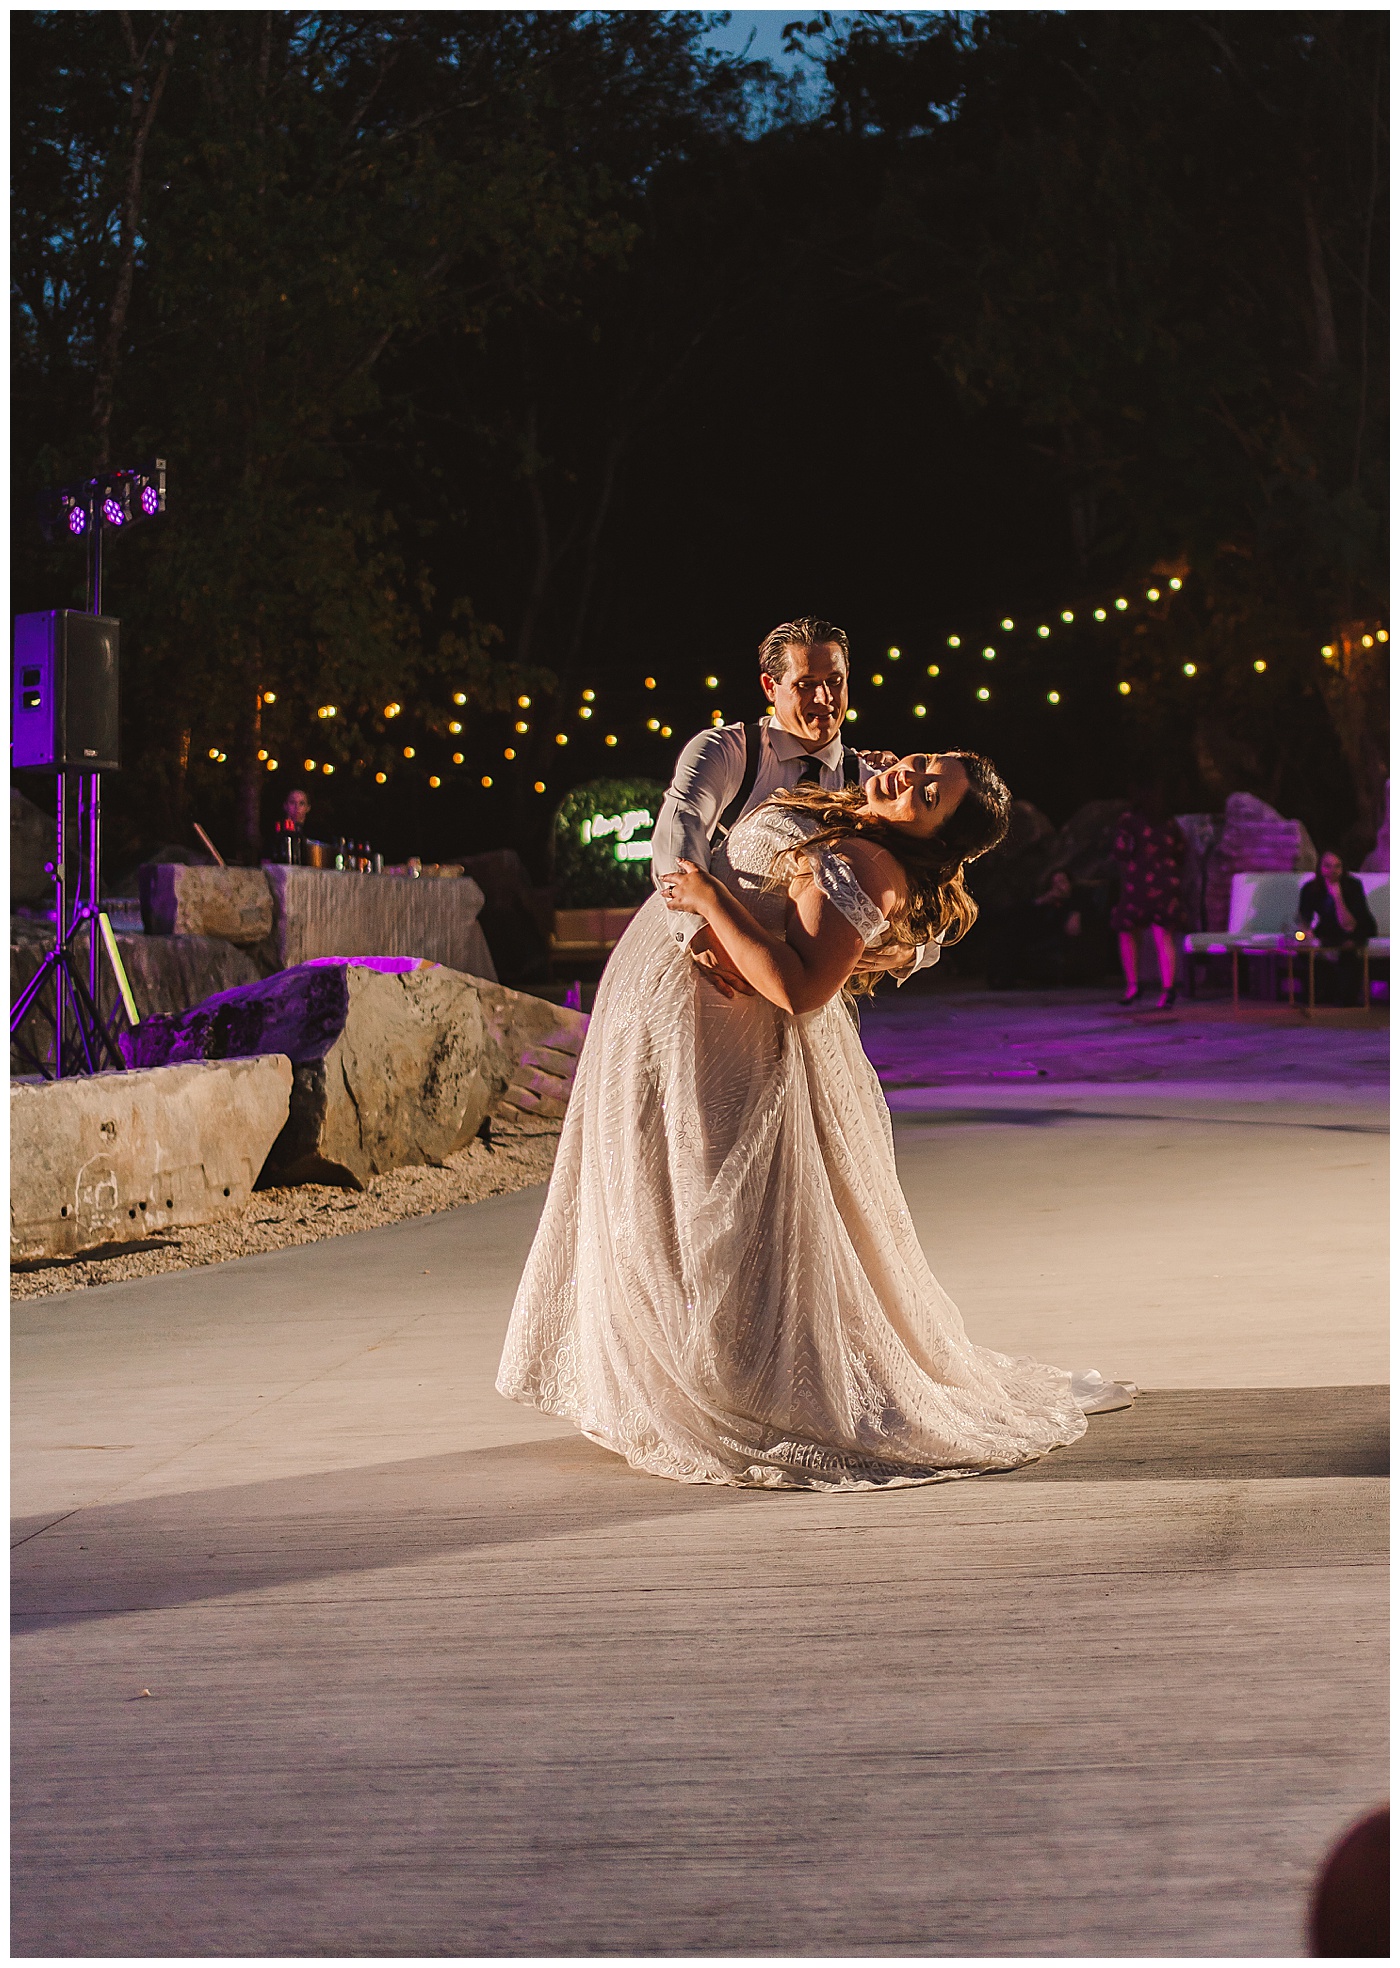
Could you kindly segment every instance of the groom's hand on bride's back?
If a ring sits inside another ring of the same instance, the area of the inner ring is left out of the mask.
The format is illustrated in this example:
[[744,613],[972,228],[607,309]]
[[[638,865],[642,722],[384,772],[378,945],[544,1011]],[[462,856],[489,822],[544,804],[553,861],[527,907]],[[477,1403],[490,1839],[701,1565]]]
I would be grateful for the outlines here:
[[703,928],[689,941],[689,954],[705,981],[727,998],[737,995],[755,995],[753,988],[732,965],[726,956],[713,943],[708,928]]

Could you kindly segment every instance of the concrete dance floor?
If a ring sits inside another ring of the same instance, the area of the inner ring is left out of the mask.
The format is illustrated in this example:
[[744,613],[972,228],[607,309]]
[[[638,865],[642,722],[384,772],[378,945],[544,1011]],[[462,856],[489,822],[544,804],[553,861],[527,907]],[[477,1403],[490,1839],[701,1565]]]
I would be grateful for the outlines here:
[[30,1301],[16,1308],[15,1953],[20,1956],[1298,1956],[1312,1874],[1332,1838],[1384,1795],[1385,1173],[1384,1031],[1182,1018],[1119,1021],[1085,998],[975,999],[930,988],[866,1016],[866,1040],[889,1086],[903,1174],[929,1258],[983,1342],[1136,1379],[1146,1390],[1133,1413],[1096,1418],[1083,1442],[1026,1471],[881,1495],[779,1495],[666,1485],[493,1394],[494,1362],[542,1191],[210,1269]]

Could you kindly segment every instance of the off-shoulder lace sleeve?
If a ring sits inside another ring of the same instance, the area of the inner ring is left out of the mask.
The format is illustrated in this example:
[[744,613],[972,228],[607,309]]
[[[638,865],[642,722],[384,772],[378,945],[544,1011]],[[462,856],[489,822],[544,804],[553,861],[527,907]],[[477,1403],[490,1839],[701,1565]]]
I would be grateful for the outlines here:
[[861,885],[848,861],[825,847],[811,849],[808,857],[817,886],[856,929],[868,947],[890,927],[889,922]]

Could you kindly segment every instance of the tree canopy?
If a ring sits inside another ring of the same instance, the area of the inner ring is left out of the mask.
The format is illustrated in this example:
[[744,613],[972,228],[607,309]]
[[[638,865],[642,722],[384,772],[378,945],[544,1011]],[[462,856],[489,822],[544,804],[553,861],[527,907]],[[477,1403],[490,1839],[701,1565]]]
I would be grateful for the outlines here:
[[134,852],[198,819],[252,856],[288,786],[315,777],[316,827],[438,857],[509,843],[542,853],[552,811],[570,786],[604,775],[664,778],[678,744],[710,716],[753,714],[756,642],[784,614],[824,612],[852,632],[859,738],[897,746],[971,744],[994,755],[1017,791],[1058,812],[1153,776],[1184,806],[1255,790],[1356,849],[1375,836],[1385,774],[1386,17],[1375,12],[865,14],[793,21],[826,86],[806,100],[763,64],[716,55],[703,13],[445,12],[408,14],[34,12],[14,16],[14,569],[18,608],[81,605],[81,567],[33,524],[39,491],[157,451],[169,460],[169,514],[112,552],[108,604],[123,620],[126,769],[108,790],[120,846]]

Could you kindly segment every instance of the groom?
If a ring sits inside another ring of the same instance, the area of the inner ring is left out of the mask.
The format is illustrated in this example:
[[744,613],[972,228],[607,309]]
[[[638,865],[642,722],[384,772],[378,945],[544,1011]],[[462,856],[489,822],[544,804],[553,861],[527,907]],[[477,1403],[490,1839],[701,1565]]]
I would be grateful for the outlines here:
[[[832,791],[861,783],[895,759],[892,753],[858,753],[843,746],[840,729],[848,704],[849,648],[845,631],[818,617],[801,617],[774,628],[759,647],[760,683],[773,711],[762,723],[724,725],[701,732],[682,749],[652,836],[653,881],[674,870],[682,858],[708,869],[713,840],[777,791],[810,782]],[[749,989],[715,949],[701,918],[674,913],[670,919],[675,939],[727,994]],[[938,943],[912,948],[896,947],[887,966],[899,982],[939,959]]]

